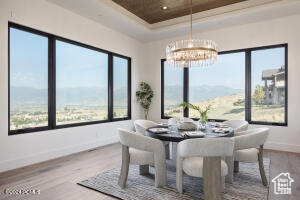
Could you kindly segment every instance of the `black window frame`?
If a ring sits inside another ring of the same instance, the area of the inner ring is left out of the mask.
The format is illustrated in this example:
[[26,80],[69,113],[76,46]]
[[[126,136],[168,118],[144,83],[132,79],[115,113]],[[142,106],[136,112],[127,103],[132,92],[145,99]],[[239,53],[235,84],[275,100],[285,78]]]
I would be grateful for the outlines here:
[[[116,53],[86,44],[72,40],[59,36],[45,32],[25,26],[9,21],[8,24],[8,135],[14,135],[27,133],[44,131],[65,128],[82,126],[112,122],[116,121],[131,120],[131,57],[129,57]],[[56,125],[56,41],[60,41],[71,44],[81,47],[100,52],[108,55],[108,108],[108,119],[88,122],[66,124],[60,125]],[[10,28],[12,28],[48,38],[48,126],[28,128],[24,129],[10,130]],[[128,97],[128,113],[127,117],[123,118],[113,118],[113,61],[112,63],[113,56],[121,57],[128,60],[128,89],[127,93]]]
[[[249,124],[265,125],[284,126],[288,126],[288,43],[279,44],[250,48],[241,49],[225,51],[220,52],[217,54],[221,55],[233,53],[237,53],[244,52],[245,54],[245,120],[249,122]],[[251,120],[251,51],[262,50],[272,49],[274,48],[284,48],[285,50],[285,93],[284,118],[285,118],[283,123],[276,122],[272,122],[256,121]],[[161,59],[161,119],[168,119],[172,117],[166,116],[164,114],[164,64],[167,59]],[[183,100],[188,102],[189,94],[189,68],[184,68],[183,77],[184,75],[183,82]],[[189,108],[185,108],[183,117],[189,117]],[[209,121],[222,122],[227,120],[221,119],[209,119]],[[194,120],[198,120],[198,118],[193,118]]]

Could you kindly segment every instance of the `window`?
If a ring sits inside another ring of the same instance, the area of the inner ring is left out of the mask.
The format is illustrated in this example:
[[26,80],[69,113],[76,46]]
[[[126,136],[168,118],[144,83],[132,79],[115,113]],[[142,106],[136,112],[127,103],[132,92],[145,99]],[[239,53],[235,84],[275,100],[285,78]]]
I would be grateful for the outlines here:
[[60,41],[56,41],[56,124],[59,125],[95,121],[108,120],[108,54]]
[[[210,120],[221,121],[233,119],[246,119],[249,123],[256,124],[287,126],[287,44],[277,45],[224,52],[220,52],[217,63],[211,66],[199,68],[195,67],[182,69],[168,67],[164,58],[162,61],[162,118],[167,118],[173,116],[182,116],[194,118],[199,118],[199,114],[193,110],[189,109],[182,113],[182,107],[179,106],[183,100],[197,105],[204,106],[211,105],[212,107],[208,114]],[[173,90],[169,89],[173,84],[182,86]],[[175,75],[174,71],[181,71]]]
[[[203,107],[210,105],[213,105],[208,117],[212,119],[221,119],[225,120],[234,119],[238,119],[245,120],[245,105],[244,107],[245,99],[245,52],[238,52],[236,53],[228,53],[219,55],[217,63],[208,67],[194,68],[190,68],[189,73],[189,102],[196,105]],[[189,110],[189,116],[192,118],[199,118],[199,113],[193,110]]]
[[9,51],[10,75],[9,79],[10,91],[10,108],[9,112],[10,120],[10,130],[15,131],[22,129],[30,129],[36,127],[48,127],[48,38],[43,36],[27,32],[13,28],[9,30],[10,37],[9,38],[10,47]]
[[128,82],[129,66],[129,60],[126,58],[121,57],[117,56],[113,56],[113,108],[113,118],[115,119],[119,119],[126,118],[129,116],[128,109],[130,106],[130,101],[128,98],[128,89],[129,85]]
[[131,58],[117,54],[50,34],[9,22],[9,96],[9,135],[77,126],[99,123],[130,119],[131,115]]
[[280,123],[285,123],[285,103],[286,105],[285,97],[286,89],[285,79],[286,75],[285,52],[285,47],[280,47],[278,48],[256,50],[251,52],[251,117],[251,121],[263,122]]
[[184,72],[183,68],[177,68],[171,67],[167,65],[166,61],[162,61],[162,92],[163,90],[162,97],[162,102],[164,102],[162,105],[162,116],[171,117],[179,116],[183,116],[183,108],[178,106],[183,102],[183,95],[184,89],[183,85]]

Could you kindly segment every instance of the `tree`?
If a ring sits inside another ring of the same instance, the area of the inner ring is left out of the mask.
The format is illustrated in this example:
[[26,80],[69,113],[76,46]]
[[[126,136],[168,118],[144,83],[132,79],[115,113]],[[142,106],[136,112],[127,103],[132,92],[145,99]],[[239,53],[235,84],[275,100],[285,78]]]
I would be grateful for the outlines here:
[[258,85],[256,85],[256,88],[253,95],[252,96],[252,97],[257,104],[262,104],[265,97],[265,91],[264,91],[262,86]]
[[137,102],[139,102],[142,107],[144,111],[145,119],[148,119],[148,113],[150,108],[151,102],[152,104],[152,99],[154,95],[153,91],[148,83],[144,82],[141,82],[140,85],[140,90],[139,90],[136,92]]

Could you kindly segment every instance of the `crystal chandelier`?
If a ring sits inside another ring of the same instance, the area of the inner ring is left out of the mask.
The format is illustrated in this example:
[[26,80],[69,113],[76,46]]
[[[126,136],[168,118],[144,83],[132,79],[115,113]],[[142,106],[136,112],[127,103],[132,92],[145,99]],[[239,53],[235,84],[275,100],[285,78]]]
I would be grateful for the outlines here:
[[167,45],[166,50],[167,64],[171,66],[182,67],[207,66],[212,64],[216,62],[218,57],[217,48],[217,44],[213,41],[210,40],[192,39],[192,0],[190,0],[190,39],[188,40],[175,41]]

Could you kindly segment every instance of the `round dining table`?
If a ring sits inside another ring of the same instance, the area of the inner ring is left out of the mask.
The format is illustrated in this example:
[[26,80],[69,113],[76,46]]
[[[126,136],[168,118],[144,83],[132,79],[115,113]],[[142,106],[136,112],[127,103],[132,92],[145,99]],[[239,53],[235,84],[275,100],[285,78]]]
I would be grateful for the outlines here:
[[[200,130],[205,134],[202,136],[188,136],[184,134],[185,130],[179,130],[178,127],[166,126],[162,125],[153,127],[146,129],[147,136],[166,142],[170,142],[172,147],[171,146],[172,154],[172,159],[176,166],[177,143],[182,141],[186,139],[203,138],[209,138],[230,137],[234,137],[234,130],[230,127],[228,127],[228,131],[224,133],[216,133],[213,131],[214,126],[212,124],[208,124],[205,130]],[[217,157],[213,157],[209,158],[205,158],[206,162],[202,164],[206,166],[206,173],[203,174],[204,188],[204,193],[205,199],[211,199],[212,196],[214,200],[215,199],[221,199],[221,193],[220,188],[222,184],[220,180],[220,168],[221,158]],[[228,173],[226,177],[226,182],[232,183],[233,179],[233,156],[224,157],[228,167]],[[167,129],[166,131],[157,133],[159,132],[150,131],[154,128],[163,128]],[[216,187],[216,185],[220,185],[220,187]]]
[[[214,126],[210,124],[208,124],[205,130],[201,130],[205,135],[200,137],[196,136],[189,137],[182,134],[183,132],[184,134],[185,130],[181,130],[177,128],[171,129],[168,128],[168,126],[163,126],[163,125],[151,127],[147,129],[146,130],[148,136],[154,138],[161,140],[161,141],[178,142],[182,141],[186,139],[201,138],[209,138],[228,137],[232,137],[234,134],[234,130],[230,127],[228,127],[228,131],[224,133],[215,133],[213,130]],[[164,132],[158,133],[150,130],[154,128],[165,128],[169,130]]]

